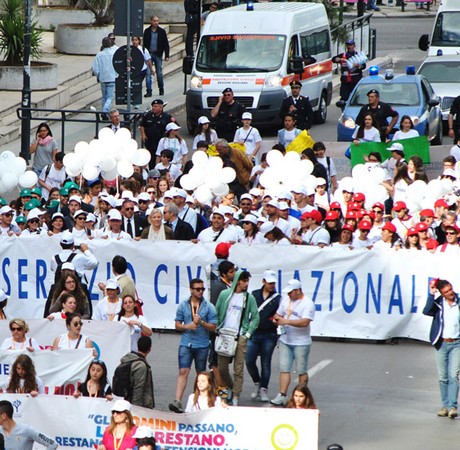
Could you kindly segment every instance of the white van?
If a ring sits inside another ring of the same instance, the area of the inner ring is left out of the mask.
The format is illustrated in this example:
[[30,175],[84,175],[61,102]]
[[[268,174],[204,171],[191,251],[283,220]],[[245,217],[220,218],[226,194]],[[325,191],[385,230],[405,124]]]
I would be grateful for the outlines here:
[[442,0],[437,13],[431,37],[427,34],[422,35],[419,41],[419,48],[424,51],[428,50],[427,56],[451,55],[460,54],[460,0]]
[[315,113],[315,123],[324,123],[332,95],[332,62],[330,29],[327,15],[323,4],[286,2],[282,3],[253,3],[253,11],[244,4],[209,14],[203,29],[193,65],[188,67],[184,60],[184,72],[191,74],[190,86],[186,96],[187,124],[190,133],[194,128],[200,115],[208,116],[226,87],[232,87],[236,98],[253,116],[253,124],[259,126],[279,126],[281,120],[279,113],[282,101],[290,92],[289,82],[299,79],[303,85],[301,93],[309,98]]

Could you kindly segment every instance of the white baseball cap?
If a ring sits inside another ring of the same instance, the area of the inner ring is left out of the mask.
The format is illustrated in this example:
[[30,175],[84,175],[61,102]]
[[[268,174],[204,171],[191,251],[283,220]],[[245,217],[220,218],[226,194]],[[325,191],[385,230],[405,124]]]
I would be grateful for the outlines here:
[[210,123],[210,121],[206,116],[202,116],[198,118],[198,124],[202,125],[203,124]]
[[283,290],[283,293],[289,293],[297,289],[302,289],[302,285],[300,281],[296,279],[292,279],[290,280],[289,280],[286,286]]
[[179,130],[181,127],[176,124],[177,123],[171,122],[167,124],[166,128],[166,132],[173,130]]
[[108,212],[107,216],[109,220],[120,220],[121,222],[122,218],[121,213],[116,209],[112,209]]
[[276,272],[272,270],[265,270],[263,274],[263,279],[268,283],[273,283],[277,281],[277,279]]

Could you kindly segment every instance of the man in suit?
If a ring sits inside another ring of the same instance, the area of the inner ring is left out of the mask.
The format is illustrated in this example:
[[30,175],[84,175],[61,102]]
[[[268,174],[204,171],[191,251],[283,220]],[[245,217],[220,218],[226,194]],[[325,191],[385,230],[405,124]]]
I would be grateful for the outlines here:
[[164,219],[167,226],[169,225],[173,230],[174,234],[174,238],[177,240],[191,240],[196,238],[195,233],[193,229],[189,224],[178,217],[179,211],[178,207],[174,203],[169,203],[164,206],[163,215],[164,213]]
[[307,130],[311,128],[313,121],[313,112],[311,104],[308,97],[300,95],[302,84],[298,81],[295,80],[290,83],[291,91],[291,95],[283,100],[280,112],[280,116],[283,120],[287,113],[290,113],[294,115],[296,122],[296,128],[303,130]]
[[144,228],[148,226],[146,218],[134,214],[134,201],[128,198],[124,200],[121,211],[122,219],[122,225],[121,229],[129,234],[133,238],[139,238]]
[[109,113],[109,117],[110,123],[111,124],[106,127],[109,128],[115,133],[121,129],[119,128],[126,128],[130,131],[129,125],[124,122],[120,122],[120,113],[117,109],[112,109]]
[[[159,95],[164,95],[164,86],[162,66],[163,58],[163,53],[165,56],[165,62],[169,61],[169,56],[170,48],[166,32],[163,28],[159,26],[159,18],[156,16],[151,16],[151,26],[144,30],[143,37],[144,47],[150,52],[152,64],[155,66],[159,91]],[[152,96],[151,92],[147,91],[147,96]],[[151,74],[146,75],[151,77]]]

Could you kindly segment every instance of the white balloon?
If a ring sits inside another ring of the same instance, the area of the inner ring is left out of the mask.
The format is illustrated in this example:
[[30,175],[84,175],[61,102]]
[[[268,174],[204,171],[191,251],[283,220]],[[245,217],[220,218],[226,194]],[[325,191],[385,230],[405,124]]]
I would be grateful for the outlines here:
[[117,169],[115,166],[115,168],[109,171],[101,171],[101,175],[103,179],[107,181],[111,181],[117,178]]
[[105,156],[105,157],[99,164],[100,169],[104,171],[110,171],[114,169],[116,167],[117,163],[115,159],[111,156]]
[[284,159],[286,161],[290,164],[293,165],[298,164],[300,160],[300,154],[294,151],[290,151],[285,154]]
[[111,129],[112,128],[104,127],[100,129],[98,133],[98,139],[101,141],[103,141],[112,137],[113,137],[114,133]]
[[370,179],[373,184],[378,184],[382,183],[385,180],[386,176],[386,170],[380,167],[376,167],[369,171],[370,175],[371,175]]
[[198,202],[203,204],[207,204],[211,201],[212,197],[212,193],[210,189],[204,185],[202,185],[197,188],[195,192],[195,197]]
[[196,184],[196,186],[198,186],[204,183],[207,178],[206,175],[207,171],[206,166],[198,166],[194,165],[190,171],[188,175],[190,175],[193,179]]
[[9,171],[8,164],[7,162],[0,160],[0,179],[3,175],[3,174],[8,172]]
[[229,192],[229,187],[227,184],[223,183],[220,184],[213,189],[212,188],[212,193],[217,196],[224,196],[228,194]]
[[69,176],[74,177],[79,176],[81,173],[81,168],[77,168],[76,170],[73,170],[67,167],[66,168],[66,172]]
[[15,159],[11,161],[8,162],[11,171],[12,171],[19,177],[26,171],[27,165],[25,160],[21,157],[15,157]]
[[[115,134],[117,140],[123,142],[130,141],[131,139],[131,133],[129,129],[125,128],[120,128]],[[137,142],[136,144],[136,149],[137,147]]]
[[207,167],[208,173],[210,173],[221,170],[223,166],[223,162],[221,158],[219,157],[209,157]]
[[[10,172],[11,173],[5,173],[2,177],[2,182],[7,192],[11,192],[11,190],[15,188],[18,183],[18,177],[14,174]],[[34,174],[36,178],[36,174],[34,172]]]
[[283,154],[278,150],[270,150],[267,154],[267,162],[270,166],[274,167],[281,163],[283,159]]
[[8,151],[3,151],[0,155],[0,160],[4,161],[8,161],[12,160],[16,157],[14,153],[10,151],[6,150]]
[[189,174],[184,174],[180,179],[180,184],[182,187],[184,189],[188,191],[189,190],[193,190],[197,187],[196,180]]
[[307,188],[315,190],[317,186],[317,179],[315,176],[311,175],[309,175],[303,182],[304,186],[308,187]]
[[89,144],[85,141],[80,141],[75,145],[74,150],[75,154],[82,160],[84,160],[86,157],[89,151]]
[[269,167],[269,168],[265,169],[263,173],[260,175],[259,182],[265,189],[278,189],[280,183],[279,174],[278,174],[274,171],[275,170],[271,171],[268,169],[273,169]]
[[420,180],[417,180],[408,186],[407,191],[407,196],[415,202],[421,201],[426,194],[427,190],[427,185],[424,181]]
[[352,177],[343,177],[339,182],[339,191],[343,191],[344,190],[348,192],[354,192],[354,182]]
[[82,176],[87,180],[93,180],[97,178],[99,174],[99,170],[97,167],[90,165],[85,165],[82,172]]
[[453,186],[453,182],[451,179],[447,178],[443,178],[442,180],[441,178],[442,191],[441,195],[442,195],[446,194],[452,190]]
[[104,145],[102,141],[97,139],[94,139],[90,141],[89,146],[89,154],[90,156],[92,152],[96,151],[100,152],[98,151],[102,150],[103,146]]
[[306,176],[311,174],[313,170],[314,167],[312,162],[310,160],[306,159],[305,160],[301,160],[297,165],[297,168],[298,166],[300,172]]
[[353,179],[355,180],[368,175],[368,172],[364,164],[358,164],[353,167],[352,172]]
[[7,193],[5,186],[4,186],[2,181],[1,180],[0,178],[0,195],[5,194],[3,193]]
[[[18,184],[23,188],[31,188],[36,185],[37,181],[38,181],[38,177],[36,173],[32,171],[26,171],[19,177],[19,181],[16,177],[16,183],[14,184]],[[3,183],[4,181],[5,175],[2,179]]]
[[212,190],[214,189],[222,183],[222,180],[220,176],[221,172],[217,172],[213,174],[212,174],[206,178],[205,183],[205,184],[208,188]]
[[64,166],[74,172],[81,170],[83,164],[82,161],[79,156],[78,156],[74,153],[66,153],[63,159]]
[[428,185],[427,193],[436,200],[442,196],[443,188],[442,182],[438,179],[434,179],[429,182]]
[[132,164],[128,161],[122,160],[117,163],[117,170],[119,175],[125,178],[128,178],[133,174],[134,170]]
[[236,176],[236,173],[234,169],[230,167],[224,167],[220,173],[220,176],[223,183],[230,183],[235,180]]
[[194,165],[194,167],[197,166],[201,166],[206,165],[208,160],[208,156],[206,153],[206,152],[199,150],[200,151],[195,151],[195,152],[192,157],[192,161]]
[[149,151],[147,149],[141,148],[136,151],[134,159],[132,163],[138,166],[145,166],[149,163],[151,159],[151,155]]

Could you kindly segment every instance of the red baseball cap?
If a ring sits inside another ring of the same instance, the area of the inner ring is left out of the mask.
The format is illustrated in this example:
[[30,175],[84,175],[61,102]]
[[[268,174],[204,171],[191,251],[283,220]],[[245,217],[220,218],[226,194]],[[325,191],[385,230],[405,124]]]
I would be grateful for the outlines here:
[[328,220],[333,221],[339,219],[339,215],[337,211],[330,211],[328,212],[327,213],[325,219],[327,222]]
[[394,211],[399,211],[403,209],[407,209],[407,206],[405,202],[401,201],[398,201],[394,203],[393,208]]
[[442,207],[449,208],[450,205],[447,203],[445,199],[439,199],[435,202],[434,207]]
[[361,220],[358,225],[358,229],[361,230],[370,230],[372,227],[372,225],[370,221],[365,220]]
[[322,214],[317,210],[313,210],[309,212],[309,217],[314,220],[318,224],[322,222],[323,220]]
[[352,232],[354,232],[354,227],[352,225],[348,224],[344,224],[342,227],[342,230],[348,230]]
[[409,228],[407,232],[407,236],[413,236],[417,235],[418,237],[418,231],[416,227],[415,226],[410,228]]
[[427,224],[423,222],[420,222],[415,225],[415,230],[416,228],[417,232],[427,231],[429,227],[428,226]]
[[330,204],[330,209],[332,210],[334,209],[341,210],[341,204],[339,202],[335,201]]
[[232,244],[225,242],[219,242],[215,248],[215,256],[219,258],[228,258],[229,256],[229,250]]
[[382,228],[382,230],[387,230],[393,233],[397,232],[396,231],[396,229],[395,225],[390,222],[386,222]]
[[382,211],[386,210],[385,209],[384,204],[381,203],[381,202],[377,202],[373,204],[372,207],[372,208],[376,208],[377,207],[383,210]]
[[365,195],[363,193],[359,192],[357,193],[355,193],[352,198],[353,202],[364,202],[365,200]]
[[357,215],[356,211],[347,211],[345,217],[345,219],[355,219],[355,220],[357,219]]
[[353,210],[359,210],[361,209],[361,205],[357,202],[352,201],[347,204],[347,209],[348,211]]
[[435,216],[434,211],[431,209],[424,209],[420,211],[419,216],[430,217],[434,218]]

